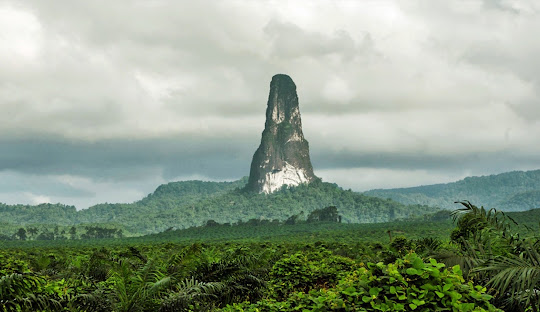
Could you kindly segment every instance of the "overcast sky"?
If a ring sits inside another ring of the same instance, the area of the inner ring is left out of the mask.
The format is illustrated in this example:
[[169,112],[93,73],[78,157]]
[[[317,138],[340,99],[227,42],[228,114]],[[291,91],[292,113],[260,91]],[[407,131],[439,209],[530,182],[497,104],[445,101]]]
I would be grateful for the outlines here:
[[248,175],[251,158],[260,141],[271,77],[278,73],[288,74],[296,82],[305,136],[310,143],[311,158],[317,176],[346,188],[361,191],[376,188],[402,187],[453,181],[469,176],[540,168],[540,6],[538,1],[471,0],[461,1],[125,1],[0,1],[0,203],[22,203],[61,202],[83,208],[102,202],[133,202],[152,192],[159,184],[185,179],[232,180]]

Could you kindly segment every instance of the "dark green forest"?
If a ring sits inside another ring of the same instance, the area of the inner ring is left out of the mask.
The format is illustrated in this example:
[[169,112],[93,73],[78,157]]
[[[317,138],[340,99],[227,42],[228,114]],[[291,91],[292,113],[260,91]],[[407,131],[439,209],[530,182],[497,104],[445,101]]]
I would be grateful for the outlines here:
[[90,225],[104,227],[114,227],[122,230],[124,236],[142,235],[161,232],[171,227],[179,229],[202,225],[210,218],[219,223],[234,223],[243,222],[251,219],[284,221],[291,216],[304,213],[305,217],[314,210],[330,206],[337,206],[343,223],[372,223],[383,222],[431,213],[439,209],[420,205],[406,205],[387,199],[372,197],[340,188],[334,184],[317,181],[308,185],[286,188],[268,195],[242,191],[246,182],[245,178],[234,182],[213,182],[191,181],[169,183],[158,187],[155,192],[137,202],[130,204],[100,204],[77,212],[76,207],[57,204],[45,204],[34,206],[0,204],[0,218],[5,225],[3,235],[7,235],[20,226],[41,227],[46,226],[50,228],[56,226],[66,227],[70,230],[72,225],[78,228]]
[[540,170],[532,171],[519,171],[509,172],[495,175],[476,177],[468,177],[457,182],[405,188],[387,189],[378,189],[364,192],[365,195],[374,196],[381,198],[390,198],[404,204],[417,204],[443,208],[444,209],[455,209],[456,207],[453,203],[459,200],[469,200],[472,202],[483,203],[484,207],[495,208],[505,211],[521,211],[536,208],[540,208]]
[[[450,211],[424,205],[406,205],[393,200],[368,196],[320,181],[281,190],[269,195],[249,193],[243,190],[246,178],[233,182],[212,182],[190,181],[164,184],[140,201],[130,204],[100,204],[78,212],[75,207],[58,204],[26,205],[0,205],[0,308],[4,311],[348,311],[540,311],[540,209],[517,212],[508,212],[476,206],[467,201],[452,202]],[[532,202],[537,191],[522,191],[510,177],[506,180],[508,189],[495,197],[502,202]],[[431,194],[441,194],[437,186]]]
[[336,205],[343,223],[377,223],[410,218],[436,212],[441,207],[451,210],[457,208],[455,201],[464,199],[485,203],[485,207],[494,207],[503,211],[518,211],[528,207],[540,207],[540,170],[524,172],[513,172],[485,177],[472,177],[453,183],[403,189],[375,190],[361,194],[343,189],[334,184],[319,181],[306,185],[283,189],[270,195],[258,194],[243,191],[247,178],[232,182],[213,182],[191,181],[174,182],[162,185],[142,200],[128,204],[99,204],[77,212],[76,207],[59,204],[42,204],[37,206],[0,204],[0,239],[19,239],[19,235],[14,235],[21,227],[25,229],[24,237],[30,240],[128,237],[162,232],[168,229],[182,229],[204,225],[210,219],[222,224],[234,224],[251,220],[282,222],[295,214],[304,219],[313,210]]
[[182,230],[170,230],[143,237],[107,239],[30,241],[9,241],[0,248],[0,306],[5,311],[425,311],[539,311],[540,259],[539,227],[531,219],[538,220],[540,209],[509,215],[462,202],[459,210],[422,216],[412,220],[373,224],[341,224],[335,207],[328,207],[312,212],[303,219],[291,217],[284,222],[254,220],[234,225],[221,224],[210,219],[203,226]]

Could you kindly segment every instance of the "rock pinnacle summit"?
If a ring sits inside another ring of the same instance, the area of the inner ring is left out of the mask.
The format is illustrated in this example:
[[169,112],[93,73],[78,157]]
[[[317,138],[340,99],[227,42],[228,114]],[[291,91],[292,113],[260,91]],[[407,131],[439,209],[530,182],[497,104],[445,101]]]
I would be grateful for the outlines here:
[[296,86],[290,76],[279,74],[272,77],[266,113],[265,129],[262,134],[261,144],[253,156],[247,190],[262,193],[271,193],[280,189],[283,185],[294,186],[304,183],[309,183],[318,178],[314,175],[309,153],[309,146],[303,135]]

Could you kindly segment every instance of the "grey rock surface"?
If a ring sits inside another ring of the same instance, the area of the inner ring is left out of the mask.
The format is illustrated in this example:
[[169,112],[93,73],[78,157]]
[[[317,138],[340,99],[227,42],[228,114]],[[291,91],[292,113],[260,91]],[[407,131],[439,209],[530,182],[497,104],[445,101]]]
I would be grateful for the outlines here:
[[280,189],[283,185],[294,186],[304,183],[309,183],[318,178],[314,175],[309,153],[309,146],[303,135],[296,86],[290,76],[279,74],[272,77],[266,113],[265,129],[262,134],[261,144],[254,154],[251,166],[250,175],[246,189],[250,191],[270,193]]

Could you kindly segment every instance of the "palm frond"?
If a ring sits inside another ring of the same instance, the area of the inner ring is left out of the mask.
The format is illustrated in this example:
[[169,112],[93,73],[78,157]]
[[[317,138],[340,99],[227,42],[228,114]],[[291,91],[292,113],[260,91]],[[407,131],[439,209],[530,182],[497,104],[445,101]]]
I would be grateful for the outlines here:
[[71,303],[78,310],[92,312],[102,312],[109,311],[113,310],[108,293],[107,293],[102,289],[98,289],[92,292],[84,294],[80,294],[74,297]]
[[149,284],[149,286],[147,289],[147,295],[150,296],[154,296],[159,293],[164,289],[169,288],[173,282],[173,279],[169,276],[165,276],[167,277],[163,277],[155,282]]
[[489,272],[492,276],[488,283],[491,286],[511,305],[522,304],[526,306],[533,306],[540,310],[540,303],[539,299],[540,291],[540,254],[536,248],[531,248],[519,255],[511,255],[497,257],[486,263],[486,264],[475,269],[475,271],[482,272]]
[[16,311],[25,310],[30,311],[39,310],[58,311],[62,309],[61,305],[56,299],[44,294],[38,293],[40,286],[45,283],[41,278],[32,273],[13,273],[0,277],[0,307],[6,311]]
[[169,295],[169,297],[165,298],[162,302],[159,309],[160,312],[177,311],[186,311],[191,304],[195,302],[211,304],[209,300],[203,300],[205,299],[216,298],[218,294],[222,292],[226,286],[218,282],[213,282],[207,283],[198,281],[193,277],[184,280],[178,283],[177,292]]

